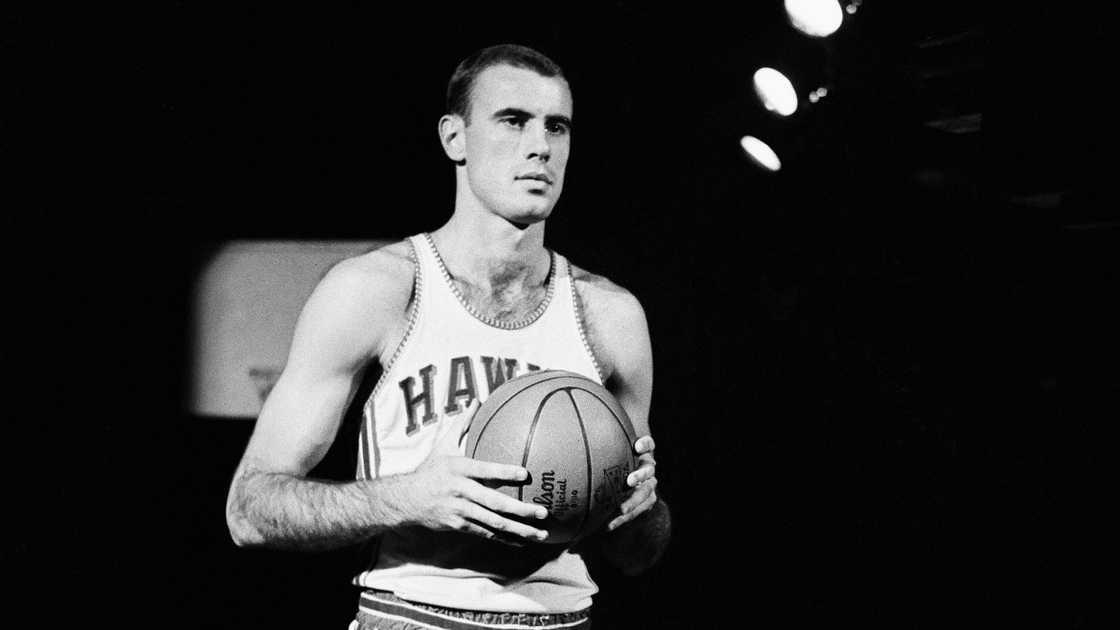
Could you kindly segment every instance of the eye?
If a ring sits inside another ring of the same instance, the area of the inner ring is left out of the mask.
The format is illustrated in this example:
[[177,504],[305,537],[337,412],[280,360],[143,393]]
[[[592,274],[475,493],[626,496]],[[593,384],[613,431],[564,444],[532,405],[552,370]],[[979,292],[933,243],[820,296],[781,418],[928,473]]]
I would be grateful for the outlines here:
[[551,134],[556,135],[565,135],[570,133],[570,128],[566,123],[559,121],[551,121],[546,124],[546,131]]
[[501,120],[499,121],[508,126],[518,129],[522,129],[526,123],[526,119],[524,117],[510,116],[499,119]]

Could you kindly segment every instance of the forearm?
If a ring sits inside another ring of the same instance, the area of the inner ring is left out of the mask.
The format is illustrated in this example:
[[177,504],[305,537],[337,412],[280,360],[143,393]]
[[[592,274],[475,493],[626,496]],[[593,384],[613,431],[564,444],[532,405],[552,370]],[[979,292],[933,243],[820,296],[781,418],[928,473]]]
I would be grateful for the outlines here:
[[644,571],[656,563],[667,548],[671,534],[671,518],[668,506],[663,500],[659,499],[645,514],[604,535],[602,547],[605,557],[626,575],[635,575]]
[[358,543],[403,523],[404,515],[396,496],[400,480],[391,478],[374,481],[358,481],[342,483],[312,480],[284,473],[247,470],[242,472],[232,487],[227,510],[227,521],[232,536],[237,545],[304,550],[332,549]]

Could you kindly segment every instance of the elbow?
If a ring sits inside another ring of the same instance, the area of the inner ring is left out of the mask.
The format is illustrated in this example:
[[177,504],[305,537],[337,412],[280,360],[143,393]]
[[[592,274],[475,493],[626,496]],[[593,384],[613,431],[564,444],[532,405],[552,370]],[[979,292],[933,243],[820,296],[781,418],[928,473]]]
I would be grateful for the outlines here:
[[226,524],[232,541],[239,548],[253,548],[262,546],[266,543],[262,534],[252,523],[248,515],[232,500],[233,492],[227,503],[225,513]]
[[238,547],[244,548],[256,546],[260,542],[254,539],[260,536],[253,536],[256,532],[248,525],[243,517],[227,509],[226,514],[226,523],[232,542]]
[[238,548],[257,548],[265,546],[265,540],[258,530],[249,523],[243,516],[236,514],[227,511],[226,518],[228,530],[232,541]]

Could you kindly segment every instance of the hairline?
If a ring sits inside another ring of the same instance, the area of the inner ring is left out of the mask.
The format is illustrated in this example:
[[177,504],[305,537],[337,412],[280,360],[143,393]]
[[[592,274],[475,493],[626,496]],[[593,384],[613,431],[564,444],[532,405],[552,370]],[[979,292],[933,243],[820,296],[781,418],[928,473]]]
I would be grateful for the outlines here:
[[[553,76],[549,76],[541,73],[530,67],[522,67],[502,62],[499,62],[485,67],[480,70],[471,85],[467,95],[465,112],[459,116],[463,117],[464,124],[470,125],[471,110],[474,108],[474,99],[476,92],[476,87],[478,80],[486,70],[503,66],[526,70],[532,72],[538,76],[545,79],[555,79],[560,81],[568,92],[570,100],[571,98],[571,91],[570,86],[564,76],[559,74]],[[571,117],[564,115],[563,118],[570,120]]]
[[[530,71],[544,78],[560,79],[571,96],[571,87],[560,65],[539,51],[525,46],[510,44],[501,44],[480,50],[463,60],[456,68],[448,84],[447,97],[447,114],[459,116],[469,125],[478,78],[489,68],[504,66]],[[457,85],[463,88],[456,90]]]

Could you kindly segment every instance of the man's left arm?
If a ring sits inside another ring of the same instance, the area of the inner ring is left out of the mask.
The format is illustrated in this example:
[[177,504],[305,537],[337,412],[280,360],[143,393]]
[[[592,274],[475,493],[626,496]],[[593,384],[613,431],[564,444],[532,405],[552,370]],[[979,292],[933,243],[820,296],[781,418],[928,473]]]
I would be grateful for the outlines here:
[[606,385],[628,414],[638,437],[635,446],[640,466],[626,478],[632,491],[620,507],[620,513],[609,522],[602,538],[605,557],[625,574],[634,575],[645,571],[661,557],[670,539],[671,520],[668,505],[658,496],[654,444],[649,422],[653,377],[652,352],[647,322],[641,305],[632,294],[612,284],[605,292],[596,294],[595,306],[588,305],[598,347],[610,369]]

